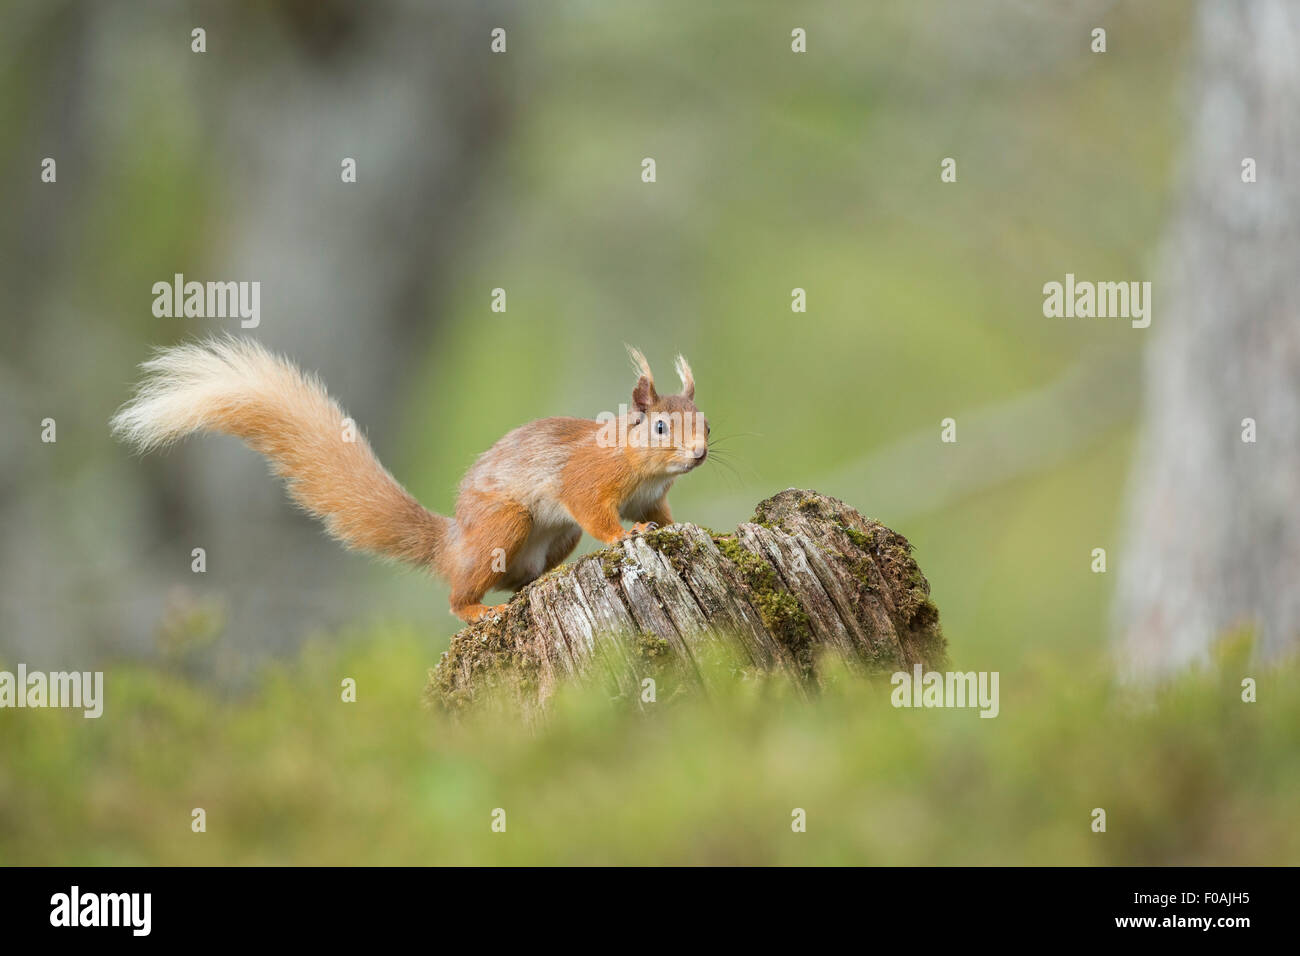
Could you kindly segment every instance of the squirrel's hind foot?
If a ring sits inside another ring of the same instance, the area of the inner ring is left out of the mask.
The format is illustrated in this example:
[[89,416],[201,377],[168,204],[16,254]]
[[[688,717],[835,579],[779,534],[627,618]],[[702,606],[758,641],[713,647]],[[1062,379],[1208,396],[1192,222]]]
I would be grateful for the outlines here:
[[487,617],[504,613],[507,608],[506,604],[488,606],[478,603],[451,608],[451,613],[470,625]]

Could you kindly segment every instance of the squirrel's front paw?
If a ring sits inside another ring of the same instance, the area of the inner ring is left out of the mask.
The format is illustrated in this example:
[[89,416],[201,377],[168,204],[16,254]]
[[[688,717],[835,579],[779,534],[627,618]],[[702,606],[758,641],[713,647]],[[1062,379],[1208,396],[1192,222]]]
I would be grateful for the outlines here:
[[641,522],[634,524],[632,528],[620,530],[616,537],[607,542],[609,544],[617,544],[622,542],[639,533],[643,533],[660,527],[654,522]]

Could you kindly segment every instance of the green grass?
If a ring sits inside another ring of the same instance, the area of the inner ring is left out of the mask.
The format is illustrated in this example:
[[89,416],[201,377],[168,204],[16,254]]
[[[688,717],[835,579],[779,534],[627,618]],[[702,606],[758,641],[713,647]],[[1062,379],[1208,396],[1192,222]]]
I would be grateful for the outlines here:
[[[97,721],[58,711],[0,711],[0,861],[12,864],[448,864],[493,863],[1292,864],[1299,862],[1300,698],[1292,692],[1300,667],[1251,670],[1239,653],[1150,695],[1120,690],[1096,668],[1044,653],[1001,677],[1001,716],[982,720],[975,711],[894,709],[888,683],[866,683],[833,669],[827,691],[805,702],[780,680],[722,682],[708,699],[661,683],[658,702],[641,711],[598,686],[572,687],[559,696],[547,725],[531,729],[493,707],[459,722],[421,703],[422,676],[432,654],[412,632],[380,627],[345,644],[315,643],[296,662],[275,668],[247,695],[229,699],[160,668],[119,666],[107,674],[106,715]],[[1240,701],[1241,676],[1259,680],[1259,702]],[[357,679],[357,703],[340,701],[342,678]],[[207,833],[189,829],[194,806],[207,812]],[[1107,833],[1090,831],[1095,807],[1107,810]],[[807,812],[807,833],[791,832],[791,812]],[[506,833],[491,832],[493,809],[506,810]]]

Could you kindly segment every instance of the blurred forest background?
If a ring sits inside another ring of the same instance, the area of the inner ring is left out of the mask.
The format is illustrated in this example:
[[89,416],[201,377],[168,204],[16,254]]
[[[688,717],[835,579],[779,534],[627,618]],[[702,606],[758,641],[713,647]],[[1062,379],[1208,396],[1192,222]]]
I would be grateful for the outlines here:
[[[16,3],[0,14],[0,279],[8,297],[0,329],[0,666],[107,670],[106,717],[0,711],[0,862],[1296,862],[1296,665],[1273,666],[1295,642],[1296,449],[1294,296],[1296,185],[1274,164],[1297,153],[1296,19],[1284,3],[912,2],[524,4],[244,0],[232,3]],[[694,364],[699,402],[738,468],[707,466],[678,483],[670,498],[678,518],[729,530],[771,492],[798,485],[839,497],[911,539],[960,668],[1002,672],[1002,717],[892,711],[883,692],[845,678],[811,707],[764,683],[709,706],[688,700],[649,720],[577,691],[539,736],[490,717],[456,726],[418,708],[424,676],[455,630],[443,585],[344,553],[291,507],[259,458],[232,440],[206,437],[141,460],[111,441],[106,424],[153,346],[238,327],[235,320],[155,319],[151,286],[172,277],[262,282],[260,339],[320,373],[396,476],[430,509],[449,511],[461,471],[508,428],[545,415],[595,415],[631,394],[623,342],[638,344],[665,379],[679,350]],[[1178,314],[1200,302],[1207,332],[1234,299],[1155,285],[1152,329],[1117,320],[1046,320],[1041,286],[1067,274],[1102,281],[1251,274],[1261,261],[1270,323],[1179,351]],[[1241,244],[1201,242],[1196,210],[1235,187],[1257,190],[1254,207],[1225,216]],[[1239,419],[1268,404],[1274,415],[1267,469],[1240,460]],[[1223,440],[1167,437],[1192,393],[1221,420]],[[1115,686],[1116,675],[1175,671],[1200,666],[1135,703]],[[806,843],[791,843],[790,807],[817,807]],[[1259,705],[1241,706],[1237,680],[1271,674]],[[509,839],[488,833],[489,811],[516,810]],[[1120,833],[1088,832],[1094,806],[1108,807]],[[1258,151],[1262,183],[1243,187],[1238,162]],[[1165,556],[1187,558],[1174,581],[1151,570]],[[359,679],[358,704],[339,703],[340,677]],[[189,832],[194,806],[208,808],[209,833]],[[957,159],[958,183],[939,183],[942,158]],[[793,27],[807,29],[809,53],[790,53]],[[508,53],[490,53],[489,32],[507,29]],[[958,421],[957,445],[938,442],[945,417]],[[342,158],[357,158],[358,182],[340,182]],[[192,27],[207,29],[207,53],[190,52]],[[57,184],[38,179],[45,156],[57,158]],[[207,549],[207,573],[191,573],[191,548]],[[1107,53],[1089,51],[1095,26],[1108,30]],[[790,312],[792,288],[807,290],[807,313]],[[1109,572],[1091,573],[1095,547],[1107,548]],[[57,420],[57,443],[39,441],[43,418]],[[645,156],[657,160],[657,183],[639,178]]]

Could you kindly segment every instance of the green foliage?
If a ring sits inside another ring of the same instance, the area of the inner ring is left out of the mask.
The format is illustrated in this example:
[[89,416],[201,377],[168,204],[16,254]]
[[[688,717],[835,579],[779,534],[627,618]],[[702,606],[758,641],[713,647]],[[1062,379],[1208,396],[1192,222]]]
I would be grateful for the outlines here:
[[[415,634],[378,628],[350,645],[311,645],[295,663],[272,669],[248,695],[229,700],[194,682],[143,666],[114,667],[106,677],[106,714],[98,721],[58,711],[0,711],[0,859],[7,863],[432,864],[509,863],[1292,864],[1299,862],[1300,700],[1293,692],[1300,666],[1244,672],[1239,654],[1150,695],[1116,688],[1097,668],[1045,655],[1001,677],[1001,716],[982,720],[974,710],[913,710],[892,708],[888,681],[867,682],[831,665],[826,689],[811,699],[785,678],[754,678],[716,660],[708,697],[661,670],[656,704],[616,699],[599,683],[565,689],[542,727],[524,728],[507,712],[488,707],[457,718],[420,705],[428,649]],[[1241,702],[1239,681],[1246,674],[1259,680],[1259,703]],[[492,834],[489,815],[498,806],[507,811],[507,833]],[[1092,808],[1107,810],[1108,833],[1090,832]],[[193,807],[207,810],[207,833],[189,831]],[[357,679],[357,703],[340,700],[342,678]],[[807,810],[808,832],[790,832],[793,808]]]

